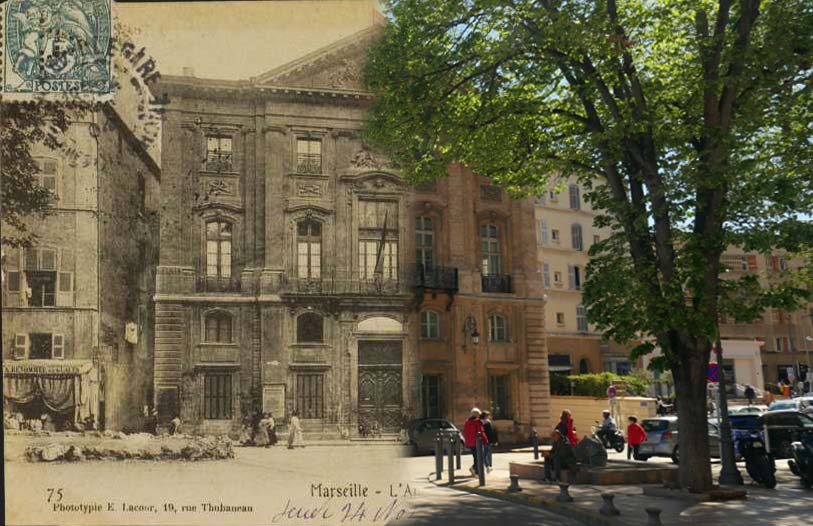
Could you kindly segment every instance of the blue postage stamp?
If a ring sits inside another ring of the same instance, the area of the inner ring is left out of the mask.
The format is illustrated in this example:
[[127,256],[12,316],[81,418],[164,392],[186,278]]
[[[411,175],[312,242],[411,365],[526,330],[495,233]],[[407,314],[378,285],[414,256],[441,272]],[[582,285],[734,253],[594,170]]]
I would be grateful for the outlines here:
[[112,92],[111,43],[111,31],[112,25],[111,0],[9,0],[4,4],[3,61],[3,74],[2,85],[4,94],[87,94],[104,95]]

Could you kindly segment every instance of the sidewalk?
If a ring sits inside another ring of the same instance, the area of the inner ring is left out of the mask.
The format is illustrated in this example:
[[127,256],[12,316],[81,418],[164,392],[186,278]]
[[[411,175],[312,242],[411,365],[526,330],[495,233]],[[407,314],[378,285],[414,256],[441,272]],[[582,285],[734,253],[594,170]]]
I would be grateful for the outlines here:
[[[657,508],[661,510],[660,520],[664,526],[695,524],[753,526],[797,526],[813,524],[813,492],[804,490],[797,484],[783,484],[772,490],[748,484],[735,488],[748,490],[747,499],[721,502],[701,502],[685,499],[643,495],[644,487],[654,488],[659,494],[670,493],[659,485],[614,485],[608,486],[572,485],[568,490],[574,502],[564,503],[555,500],[560,491],[557,484],[525,480],[520,480],[521,492],[513,493],[507,490],[510,484],[508,469],[496,469],[487,475],[486,486],[480,487],[477,478],[470,475],[467,470],[455,471],[456,482],[451,488],[547,509],[591,526],[646,526],[648,518],[645,508]],[[603,493],[614,494],[614,505],[622,513],[615,517],[607,517],[600,514]],[[429,475],[430,482],[440,486],[448,486],[446,472],[442,481],[435,481],[435,473]]]

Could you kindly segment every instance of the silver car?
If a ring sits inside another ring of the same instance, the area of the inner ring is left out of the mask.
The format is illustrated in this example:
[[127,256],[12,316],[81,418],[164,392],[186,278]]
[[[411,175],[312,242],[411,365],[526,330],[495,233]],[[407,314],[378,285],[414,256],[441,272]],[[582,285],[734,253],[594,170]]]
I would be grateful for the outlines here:
[[438,432],[457,434],[458,439],[463,445],[463,436],[453,423],[446,419],[440,418],[425,418],[411,422],[407,430],[408,438],[408,443],[412,446],[414,454],[433,453],[435,449],[435,440]]
[[[678,420],[676,416],[664,416],[642,420],[641,424],[647,434],[646,440],[640,445],[638,460],[646,460],[651,457],[669,457],[676,465],[679,461],[678,432]],[[710,450],[712,458],[720,458],[720,439],[719,429],[715,423],[708,422]]]

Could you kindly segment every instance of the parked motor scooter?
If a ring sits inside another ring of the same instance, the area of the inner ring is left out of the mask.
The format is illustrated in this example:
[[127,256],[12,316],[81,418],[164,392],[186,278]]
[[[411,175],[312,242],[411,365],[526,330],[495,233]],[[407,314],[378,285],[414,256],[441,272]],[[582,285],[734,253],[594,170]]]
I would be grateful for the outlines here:
[[[592,433],[595,438],[599,439],[606,449],[612,448],[619,453],[623,451],[625,447],[625,439],[622,432],[617,429],[609,433],[605,432],[600,434],[601,427],[598,425],[592,427]],[[596,424],[600,424],[597,421]]]
[[737,443],[739,451],[746,463],[746,469],[750,477],[756,482],[770,489],[776,487],[775,467],[775,463],[767,450],[763,439],[758,430],[752,430],[742,434],[738,438]]
[[805,488],[809,488],[813,487],[813,435],[808,435],[800,441],[793,442],[791,445],[792,460],[788,460],[789,467],[794,474],[800,477],[802,483]]

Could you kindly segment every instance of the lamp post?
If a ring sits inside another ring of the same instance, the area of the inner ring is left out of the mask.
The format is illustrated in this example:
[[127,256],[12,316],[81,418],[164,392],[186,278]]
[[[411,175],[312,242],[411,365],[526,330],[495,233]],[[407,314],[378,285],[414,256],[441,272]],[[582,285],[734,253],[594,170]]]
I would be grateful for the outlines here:
[[464,319],[462,330],[463,332],[464,351],[466,347],[467,337],[470,335],[472,343],[476,346],[479,342],[480,333],[477,330],[477,323],[475,318],[471,314]]
[[[813,337],[807,335],[805,338],[806,343],[805,344],[806,361],[807,367],[805,378],[807,385],[808,392],[813,391],[813,371],[811,371],[810,352],[811,343],[813,343]],[[813,313],[811,316],[811,321],[813,326]]]
[[720,442],[722,467],[719,479],[719,484],[734,485],[742,485],[743,481],[742,477],[736,465],[734,451],[734,446],[728,412],[725,371],[723,360],[723,351],[720,338],[718,337],[716,342],[717,358],[719,373],[719,383],[718,387],[720,422]]

